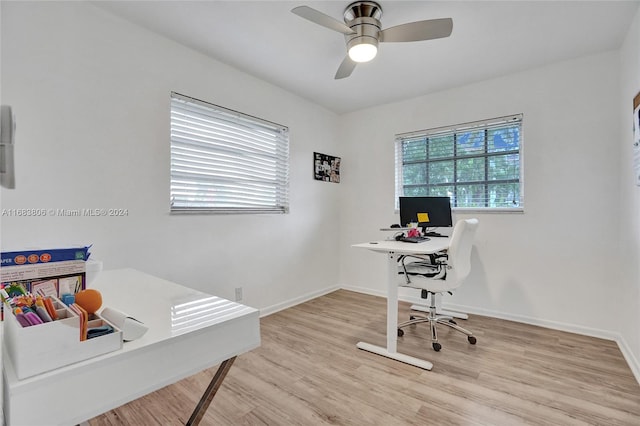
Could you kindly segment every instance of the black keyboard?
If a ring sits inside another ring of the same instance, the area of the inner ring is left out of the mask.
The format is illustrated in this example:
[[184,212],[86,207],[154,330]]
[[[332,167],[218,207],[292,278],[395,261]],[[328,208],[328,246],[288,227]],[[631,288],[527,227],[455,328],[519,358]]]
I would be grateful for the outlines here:
[[418,243],[430,240],[430,238],[422,236],[415,236],[413,237],[402,237],[400,240],[400,241],[412,243]]
[[424,235],[427,237],[448,237],[447,235],[443,235],[436,232],[428,232]]

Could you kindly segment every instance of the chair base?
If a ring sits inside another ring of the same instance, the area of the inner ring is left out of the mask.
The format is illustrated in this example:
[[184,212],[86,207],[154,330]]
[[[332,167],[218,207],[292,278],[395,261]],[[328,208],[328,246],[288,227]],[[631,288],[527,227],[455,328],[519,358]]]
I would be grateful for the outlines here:
[[[437,315],[450,316],[457,319],[461,319],[468,320],[468,314],[461,312],[450,310],[446,310],[438,307],[437,311]],[[411,310],[425,313],[429,313],[429,306],[425,305],[419,305],[415,304],[410,307]]]
[[414,324],[428,322],[430,326],[432,339],[432,346],[435,351],[438,351],[442,348],[438,341],[436,325],[445,325],[467,336],[467,338],[470,344],[476,344],[477,340],[471,331],[457,325],[452,316],[446,315],[439,315],[436,311],[436,294],[429,291],[430,301],[428,316],[423,316],[411,314],[410,320],[398,324],[398,336],[404,335],[402,328]]

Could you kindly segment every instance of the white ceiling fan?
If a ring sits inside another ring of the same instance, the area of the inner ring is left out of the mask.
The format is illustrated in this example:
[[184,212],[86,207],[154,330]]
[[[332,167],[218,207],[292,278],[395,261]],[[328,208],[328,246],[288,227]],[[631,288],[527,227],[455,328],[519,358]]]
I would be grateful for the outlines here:
[[452,18],[446,18],[418,21],[399,25],[382,30],[380,19],[382,15],[382,9],[378,3],[371,1],[358,1],[349,5],[344,12],[344,24],[337,20],[325,14],[307,6],[301,6],[291,9],[293,13],[317,24],[344,34],[347,46],[348,53],[336,72],[335,79],[341,79],[350,76],[358,63],[370,61],[376,56],[378,44],[382,42],[405,42],[431,40],[450,36],[453,26]]

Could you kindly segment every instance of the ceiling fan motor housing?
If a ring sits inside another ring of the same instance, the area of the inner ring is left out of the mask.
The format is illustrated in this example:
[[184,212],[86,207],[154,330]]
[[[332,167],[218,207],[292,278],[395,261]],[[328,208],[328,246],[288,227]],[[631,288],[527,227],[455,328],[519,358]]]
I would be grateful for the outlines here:
[[378,47],[379,38],[379,34],[381,30],[381,26],[380,19],[382,15],[382,9],[377,3],[369,1],[361,1],[350,4],[344,12],[344,18],[346,25],[350,27],[356,33],[345,35],[348,50],[355,45],[364,43],[373,45]]

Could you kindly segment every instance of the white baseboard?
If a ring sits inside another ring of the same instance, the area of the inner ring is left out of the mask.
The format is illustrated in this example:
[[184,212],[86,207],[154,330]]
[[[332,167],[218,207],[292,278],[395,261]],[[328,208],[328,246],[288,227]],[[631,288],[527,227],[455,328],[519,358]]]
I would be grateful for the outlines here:
[[[512,321],[527,324],[594,337],[615,341],[618,345],[637,382],[640,384],[640,363],[637,357],[633,353],[620,333],[611,331],[580,326],[579,325],[546,320],[522,315],[518,315],[463,305],[443,303],[441,308],[445,309]],[[342,286],[341,288],[347,290],[386,298],[386,291],[376,291],[368,288],[349,286]],[[415,304],[425,304],[424,300],[418,297],[404,296],[399,294],[399,300]]]
[[619,334],[616,340],[622,353],[637,381],[640,385],[640,364],[639,360],[635,356],[629,347],[625,339]]
[[270,306],[265,308],[260,309],[260,317],[264,317],[277,312],[294,306],[308,301],[340,289],[340,286],[333,286],[313,292]]
[[617,341],[617,337],[616,333],[611,331],[580,326],[573,324],[547,320],[521,315],[507,313],[463,305],[452,304],[448,303],[443,303],[443,308],[485,316],[502,319],[563,331],[615,341]]
[[386,299],[387,295],[387,291],[378,291],[363,287],[347,286],[342,285],[344,286],[339,286],[339,288],[346,290],[355,292],[365,294],[382,297]]

